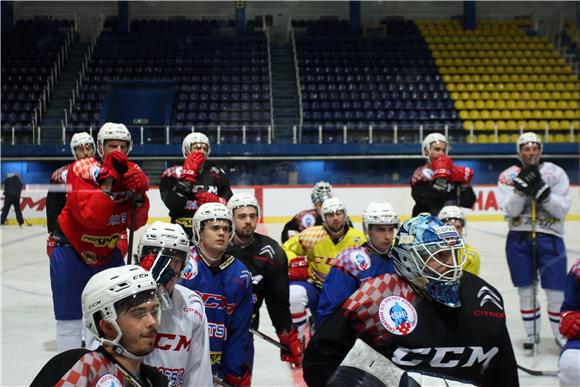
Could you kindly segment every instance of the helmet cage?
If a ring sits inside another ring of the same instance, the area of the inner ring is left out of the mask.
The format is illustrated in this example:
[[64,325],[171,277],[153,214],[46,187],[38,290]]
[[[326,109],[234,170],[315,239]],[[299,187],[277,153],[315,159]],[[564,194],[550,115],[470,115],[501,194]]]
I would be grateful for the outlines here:
[[311,195],[311,200],[313,204],[322,203],[327,199],[332,197],[332,185],[329,183],[324,181],[320,181],[313,187]]

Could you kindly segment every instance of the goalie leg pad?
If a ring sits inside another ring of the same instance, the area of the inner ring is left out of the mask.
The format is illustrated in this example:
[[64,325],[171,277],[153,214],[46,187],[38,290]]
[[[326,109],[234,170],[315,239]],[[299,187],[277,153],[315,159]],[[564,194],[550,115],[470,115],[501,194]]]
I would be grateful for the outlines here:
[[64,352],[70,349],[81,348],[82,344],[82,329],[83,325],[82,320],[56,320],[56,333],[57,351],[60,353]]

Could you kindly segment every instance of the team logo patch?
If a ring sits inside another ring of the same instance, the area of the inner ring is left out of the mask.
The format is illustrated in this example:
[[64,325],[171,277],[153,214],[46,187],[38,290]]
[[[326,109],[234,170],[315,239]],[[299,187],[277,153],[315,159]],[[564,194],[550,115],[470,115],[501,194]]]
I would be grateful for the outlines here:
[[95,385],[97,387],[122,387],[123,385],[116,376],[115,376],[111,374],[106,374],[99,379]]
[[86,264],[91,265],[97,263],[97,257],[95,253],[90,251],[82,251],[80,255],[81,255]]
[[192,257],[191,256],[181,274],[181,278],[185,280],[191,280],[197,276],[198,270],[197,261]]
[[307,228],[311,227],[315,225],[315,217],[311,214],[307,214],[302,217],[301,222],[304,227]]
[[402,297],[396,296],[389,296],[382,300],[379,309],[379,317],[382,324],[388,331],[396,335],[407,335],[413,331],[416,328],[418,320],[417,313],[412,304]]
[[357,268],[361,271],[367,270],[371,265],[371,261],[369,256],[365,253],[359,250],[355,250],[350,254],[350,258],[353,263],[355,264]]

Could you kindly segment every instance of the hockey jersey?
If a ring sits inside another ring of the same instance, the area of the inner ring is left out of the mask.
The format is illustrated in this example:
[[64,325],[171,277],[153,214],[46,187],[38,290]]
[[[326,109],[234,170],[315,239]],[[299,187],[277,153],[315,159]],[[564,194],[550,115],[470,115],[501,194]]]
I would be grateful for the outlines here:
[[[480,269],[480,256],[477,250],[472,246],[468,244],[465,244],[465,248],[466,260],[462,266],[463,270],[471,273],[475,275],[479,275]],[[463,250],[460,250],[460,254],[463,254]],[[463,259],[460,255],[459,260]]]
[[325,226],[314,226],[303,231],[299,234],[294,236],[284,243],[282,247],[286,253],[289,263],[294,259],[301,256],[306,256],[308,263],[308,272],[309,280],[319,287],[321,287],[334,262],[335,257],[343,250],[349,247],[357,247],[366,242],[366,238],[363,232],[350,227],[348,227],[346,234],[338,241],[333,241],[324,227]]
[[169,210],[169,215],[172,223],[181,224],[191,240],[192,234],[192,218],[199,206],[195,199],[195,193],[200,192],[210,192],[226,200],[227,201],[233,195],[228,178],[225,173],[221,168],[211,167],[204,165],[198,174],[196,183],[192,188],[192,192],[190,197],[184,197],[177,194],[175,190],[183,169],[181,165],[177,165],[166,169],[162,174],[159,187],[161,198],[164,203]]
[[[130,216],[131,202],[131,196],[121,182],[115,182],[111,191],[112,197],[102,191],[96,179],[101,165],[95,158],[86,158],[74,162],[68,171],[66,184],[71,188],[67,198],[66,204],[58,218],[58,229],[81,257],[88,266],[101,266],[108,263],[119,240],[126,231],[131,222]],[[135,209],[135,230],[146,224],[150,205],[148,195],[144,194],[144,203]],[[128,168],[140,168],[136,163],[129,162]]]
[[[537,215],[536,231],[557,236],[562,238],[564,234],[564,220],[571,206],[569,178],[562,168],[550,162],[542,162],[539,167],[540,174],[544,182],[550,187],[551,191],[550,197],[537,205]],[[519,174],[522,169],[518,166],[511,166],[500,174],[498,182],[498,190],[497,195],[500,206],[504,213],[511,231],[523,231],[530,232],[532,228],[531,223],[531,197],[518,194],[514,190],[513,178]]]
[[140,374],[138,378],[124,367],[102,347],[94,351],[89,351],[85,349],[73,349],[59,354],[52,358],[42,369],[32,382],[30,387],[44,387],[48,386],[67,387],[119,386],[128,387],[166,387],[168,382],[166,378],[155,369],[142,363],[140,369]]
[[281,236],[281,241],[282,243],[286,242],[289,238],[310,227],[323,224],[322,219],[318,212],[315,208],[304,210],[296,214],[290,221],[286,223],[283,229]]
[[252,275],[244,264],[229,254],[224,255],[222,263],[216,267],[210,267],[200,256],[196,246],[194,247],[189,261],[183,273],[179,283],[184,286],[199,293],[204,301],[208,325],[210,344],[210,355],[213,374],[223,378],[227,373],[238,377],[242,376],[248,365],[245,360],[248,356],[250,336],[249,331],[252,315]]
[[[564,294],[564,301],[561,308],[561,312],[570,311],[580,311],[580,258],[574,264],[567,275]],[[580,339],[573,340],[568,340],[563,350],[570,349],[575,349],[580,350]]]
[[317,309],[319,325],[338,307],[343,303],[345,299],[353,293],[367,280],[382,274],[394,272],[394,263],[390,257],[386,254],[379,254],[370,248],[366,242],[363,246],[347,248],[338,254],[331,269],[324,282]]
[[255,232],[252,241],[244,246],[231,244],[228,249],[230,253],[245,264],[252,274],[253,280],[253,316],[252,327],[257,330],[259,326],[259,311],[262,304],[265,299],[269,315],[273,325],[278,333],[291,329],[292,323],[289,308],[289,286],[286,255],[278,243],[271,238]]
[[46,207],[47,227],[49,234],[53,234],[57,219],[59,214],[60,214],[66,203],[66,191],[67,193],[66,183],[68,171],[72,163],[69,163],[59,168],[53,172],[50,178],[46,201]]
[[481,386],[519,386],[517,366],[506,323],[505,311],[501,295],[496,289],[480,278],[465,272],[461,279],[460,290],[461,307],[451,308],[427,299],[416,293],[409,283],[396,274],[387,273],[367,281],[354,293],[318,329],[306,349],[303,368],[305,380],[309,386],[323,386],[359,338],[401,368],[412,371],[446,376]]
[[168,378],[170,387],[189,386],[213,386],[210,361],[208,328],[203,301],[199,294],[178,284],[175,288],[171,297],[172,308],[168,310],[163,310],[153,351],[143,359],[145,363],[155,367]]

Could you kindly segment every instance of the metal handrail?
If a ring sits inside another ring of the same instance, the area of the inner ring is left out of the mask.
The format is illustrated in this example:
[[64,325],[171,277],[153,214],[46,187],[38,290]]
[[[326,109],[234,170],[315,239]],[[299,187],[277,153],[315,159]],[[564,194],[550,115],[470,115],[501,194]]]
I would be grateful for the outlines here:
[[304,121],[303,110],[302,95],[301,91],[300,72],[298,62],[298,58],[297,54],[295,38],[294,29],[292,26],[290,29],[290,35],[292,47],[294,66],[296,81],[296,85],[298,97],[299,111],[299,142],[302,143],[303,119]]
[[[272,135],[274,139],[275,137],[274,113],[273,98],[272,74],[272,61],[271,57],[270,38],[269,29],[266,27],[265,31],[267,43],[268,64],[269,82],[269,88],[270,110],[270,124],[272,128]],[[265,22],[264,25],[265,27]]]

